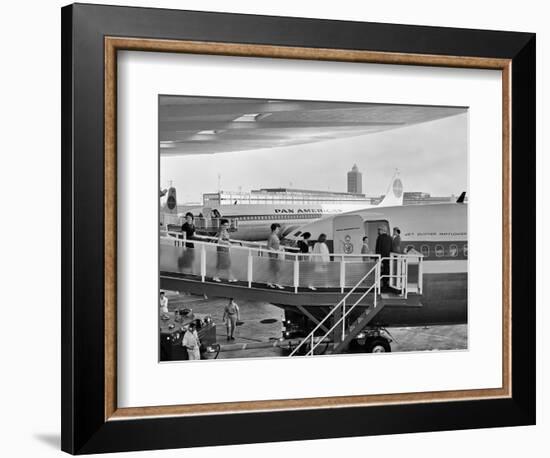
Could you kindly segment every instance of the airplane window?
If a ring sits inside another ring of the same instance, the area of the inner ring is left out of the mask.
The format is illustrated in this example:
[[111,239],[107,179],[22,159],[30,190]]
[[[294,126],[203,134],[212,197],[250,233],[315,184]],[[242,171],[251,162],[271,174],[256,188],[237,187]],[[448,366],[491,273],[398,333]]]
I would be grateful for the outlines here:
[[435,249],[435,253],[436,257],[443,257],[444,255],[444,249],[442,245],[436,245]]
[[455,244],[451,244],[449,248],[449,255],[452,257],[457,257],[458,255],[458,248]]
[[463,252],[465,257],[469,256],[468,255],[468,246],[466,243],[463,247]]
[[297,237],[301,234],[301,231],[298,231],[294,233],[294,236]]
[[422,245],[421,248],[421,254],[425,257],[429,257],[430,253],[430,251],[429,246],[425,245]]

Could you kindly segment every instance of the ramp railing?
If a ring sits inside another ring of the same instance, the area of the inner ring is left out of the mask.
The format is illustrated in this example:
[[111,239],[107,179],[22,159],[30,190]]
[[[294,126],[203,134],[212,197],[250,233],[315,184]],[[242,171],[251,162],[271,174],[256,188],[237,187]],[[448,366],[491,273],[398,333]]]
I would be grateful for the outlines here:
[[[229,222],[228,232],[236,232],[238,228],[238,218],[222,217],[194,216],[194,223],[197,231],[201,233],[215,233],[220,230],[222,222]],[[175,229],[181,227],[184,222],[185,224],[185,217],[176,214],[164,213],[160,213],[160,226],[166,230]]]
[[[267,250],[267,242],[262,242],[236,239],[232,237],[230,241],[232,246],[236,246],[256,248],[261,249]],[[179,239],[192,244],[192,242],[187,240],[185,232],[163,231],[161,235]],[[214,235],[204,235],[194,234],[193,240],[205,242],[217,243],[218,237]],[[285,246],[281,246],[281,248],[284,252],[295,253],[299,251],[299,249],[295,247]],[[185,243],[179,245],[184,246],[187,244]]]
[[208,238],[187,240],[169,236],[160,237],[160,268],[162,272],[181,274],[197,277],[201,281],[239,282],[240,287],[243,283],[249,287],[260,284],[296,293],[300,290],[335,289],[343,293],[356,285],[366,275],[374,276],[379,270],[377,262],[381,256],[373,254],[349,254],[339,253],[333,254],[301,253],[269,250],[254,242],[235,241],[216,243]]
[[422,294],[423,284],[422,280],[423,274],[423,255],[419,253],[408,253],[404,254],[398,253],[390,253],[390,257],[381,257],[381,268],[382,272],[380,276],[382,286],[386,283],[393,291],[397,292],[406,299],[409,292]]

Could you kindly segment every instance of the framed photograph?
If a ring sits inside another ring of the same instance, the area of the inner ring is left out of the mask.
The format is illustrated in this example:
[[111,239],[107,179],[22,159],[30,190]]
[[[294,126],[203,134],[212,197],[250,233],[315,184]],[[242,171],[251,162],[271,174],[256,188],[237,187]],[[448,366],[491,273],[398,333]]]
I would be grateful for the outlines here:
[[529,33],[477,30],[76,4],[62,8],[62,449],[77,454],[522,425],[535,423],[535,258],[524,242],[535,239],[535,35]]

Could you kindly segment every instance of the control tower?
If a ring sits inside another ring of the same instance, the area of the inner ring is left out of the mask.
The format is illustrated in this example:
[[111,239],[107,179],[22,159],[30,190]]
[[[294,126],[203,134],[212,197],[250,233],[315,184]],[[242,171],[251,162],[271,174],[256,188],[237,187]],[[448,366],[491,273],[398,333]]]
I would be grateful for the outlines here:
[[351,171],[347,172],[347,189],[348,193],[362,193],[362,175],[358,168],[356,164],[354,164]]

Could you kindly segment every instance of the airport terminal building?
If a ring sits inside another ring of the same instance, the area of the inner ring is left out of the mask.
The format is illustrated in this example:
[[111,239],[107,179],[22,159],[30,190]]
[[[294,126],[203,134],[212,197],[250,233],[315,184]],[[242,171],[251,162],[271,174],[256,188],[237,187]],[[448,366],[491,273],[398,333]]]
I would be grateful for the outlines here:
[[[368,197],[364,194],[358,193],[295,189],[291,188],[264,188],[257,190],[251,190],[250,192],[224,191],[203,194],[203,206],[213,208],[225,205],[233,205],[254,204],[258,205],[285,204],[332,204],[346,202],[361,202],[367,205],[377,205],[383,200],[384,196]],[[405,192],[403,196],[403,205],[414,205],[432,203],[447,203],[456,201],[457,196],[433,196],[429,193],[423,192]]]
[[247,192],[220,191],[215,193],[207,193],[203,194],[203,206],[213,207],[225,205],[235,205],[250,204],[261,205],[284,204],[326,204],[346,202],[361,202],[367,205],[371,205],[375,203],[374,199],[367,197],[363,194],[357,193],[338,192],[287,188],[264,188]]
[[[213,208],[228,205],[274,205],[331,204],[354,203],[363,203],[367,206],[377,205],[384,199],[384,195],[367,197],[362,191],[363,176],[355,163],[352,168],[347,174],[347,192],[341,192],[325,190],[312,190],[289,188],[263,188],[247,192],[239,191],[221,191],[203,194],[203,206]],[[410,205],[432,203],[444,203],[456,201],[456,196],[435,197],[425,192],[403,192],[403,205]]]

